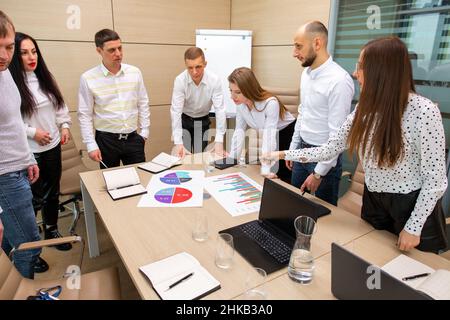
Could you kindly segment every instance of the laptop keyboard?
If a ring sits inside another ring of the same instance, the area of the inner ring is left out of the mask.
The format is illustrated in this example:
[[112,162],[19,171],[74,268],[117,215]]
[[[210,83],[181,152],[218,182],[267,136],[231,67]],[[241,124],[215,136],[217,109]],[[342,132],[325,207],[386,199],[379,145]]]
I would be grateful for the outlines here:
[[253,221],[249,223],[241,226],[240,227],[244,234],[253,240],[262,248],[273,257],[281,264],[287,264],[289,261],[291,253],[291,248],[278,239],[269,232],[262,227],[257,221]]

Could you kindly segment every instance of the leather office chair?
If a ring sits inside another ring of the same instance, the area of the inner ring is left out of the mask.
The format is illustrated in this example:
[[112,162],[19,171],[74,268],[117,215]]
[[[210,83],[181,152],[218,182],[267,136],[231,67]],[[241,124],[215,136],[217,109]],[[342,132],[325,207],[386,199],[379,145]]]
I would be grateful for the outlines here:
[[[278,97],[280,101],[284,104],[289,112],[295,117],[297,117],[298,113],[300,96],[298,88],[284,88],[268,87],[264,87],[264,89],[272,93]],[[256,130],[252,130],[252,132],[248,133],[248,163],[258,163],[258,157],[261,153],[262,137]]]
[[66,204],[73,203],[73,220],[69,230],[70,234],[73,235],[75,231],[76,225],[79,219],[80,213],[79,201],[81,200],[81,190],[79,173],[89,171],[82,161],[81,151],[77,149],[73,139],[70,139],[68,143],[62,146],[62,173],[60,185],[60,196],[69,196],[70,198],[60,204],[60,211],[65,211],[64,207]]
[[[338,200],[338,207],[339,207],[359,217],[361,216],[362,199],[364,188],[364,172],[362,168],[361,163],[359,163],[351,179],[351,183],[349,188],[347,192]],[[348,174],[343,173],[343,176],[346,176]]]
[[[79,289],[68,288],[67,284],[72,283],[69,278],[64,278],[52,280],[33,280],[25,278],[18,272],[9,258],[1,248],[0,251],[0,300],[23,300],[30,296],[34,296],[40,288],[50,288],[59,285],[63,287],[58,299],[64,300],[121,300],[118,271],[116,267],[113,267],[81,275]],[[12,256],[15,251],[37,248],[71,242],[79,242],[84,247],[82,239],[78,236],[71,236],[62,238],[25,243],[11,253]],[[81,260],[83,255],[83,250],[81,250]]]

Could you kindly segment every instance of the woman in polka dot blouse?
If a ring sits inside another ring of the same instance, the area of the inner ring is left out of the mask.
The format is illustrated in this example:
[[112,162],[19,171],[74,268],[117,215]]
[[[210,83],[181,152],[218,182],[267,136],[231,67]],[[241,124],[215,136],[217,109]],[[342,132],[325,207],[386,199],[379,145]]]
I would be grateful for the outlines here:
[[362,49],[354,75],[362,88],[358,105],[335,135],[331,137],[326,145],[315,148],[274,152],[263,156],[262,161],[281,158],[303,162],[314,162],[327,160],[347,149],[358,154],[365,172],[365,184],[361,217],[377,229],[387,230],[398,235],[398,248],[407,251],[416,247],[420,250],[436,252],[447,247],[445,231],[445,218],[440,200],[447,187],[445,160],[445,136],[440,112],[437,106],[429,100],[415,93],[411,65],[405,44],[395,36],[370,41]]

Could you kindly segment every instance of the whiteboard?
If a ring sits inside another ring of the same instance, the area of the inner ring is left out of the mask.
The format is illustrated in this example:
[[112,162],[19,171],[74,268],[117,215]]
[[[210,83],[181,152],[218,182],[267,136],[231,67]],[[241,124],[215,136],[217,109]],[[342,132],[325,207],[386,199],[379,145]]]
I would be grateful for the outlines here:
[[222,86],[224,94],[224,101],[226,109],[227,117],[235,117],[236,113],[236,105],[231,99],[228,82],[227,78],[232,71],[239,67],[251,67],[252,31],[244,30],[230,30],[208,29],[196,29],[196,46],[200,48],[204,51],[205,57],[207,64],[206,68],[220,77],[222,81]]

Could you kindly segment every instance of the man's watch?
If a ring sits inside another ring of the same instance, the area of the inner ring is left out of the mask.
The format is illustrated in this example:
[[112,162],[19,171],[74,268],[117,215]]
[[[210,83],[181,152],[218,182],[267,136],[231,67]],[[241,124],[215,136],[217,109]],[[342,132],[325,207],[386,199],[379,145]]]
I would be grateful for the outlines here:
[[313,170],[313,175],[315,179],[320,180],[322,177],[320,174],[314,171]]

